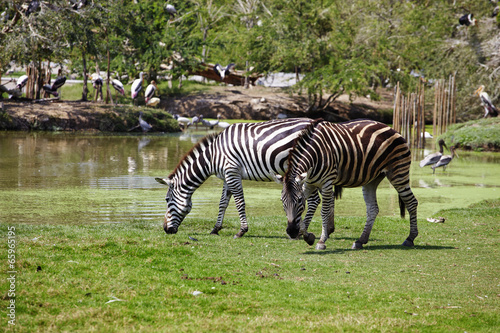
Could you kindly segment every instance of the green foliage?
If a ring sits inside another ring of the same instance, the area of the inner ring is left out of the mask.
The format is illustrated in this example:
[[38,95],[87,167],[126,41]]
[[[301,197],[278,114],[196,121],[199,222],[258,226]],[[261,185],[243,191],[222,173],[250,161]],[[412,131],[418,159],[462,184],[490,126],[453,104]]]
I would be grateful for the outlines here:
[[[485,1],[403,1],[381,0],[375,1],[305,0],[210,0],[168,1],[177,8],[177,15],[171,16],[165,11],[165,1],[96,1],[77,11],[71,10],[67,1],[57,0],[48,5],[42,1],[42,9],[27,17],[21,9],[21,19],[4,33],[0,34],[0,67],[5,69],[10,61],[25,64],[49,60],[59,62],[70,59],[69,66],[72,71],[81,74],[86,60],[90,69],[97,65],[101,71],[107,68],[107,54],[109,50],[112,73],[127,74],[130,79],[137,77],[139,71],[146,71],[153,80],[159,75],[171,75],[175,79],[185,75],[201,61],[225,64],[236,63],[237,69],[261,73],[280,71],[301,73],[303,77],[296,89],[310,98],[310,108],[320,108],[341,93],[376,96],[376,87],[399,82],[404,91],[414,90],[417,82],[412,72],[433,80],[444,78],[453,73],[457,73],[457,102],[458,114],[462,119],[477,111],[479,107],[471,92],[481,84],[485,84],[495,103],[499,96],[498,63],[494,55],[499,46],[486,47],[500,31],[491,16],[492,4]],[[458,25],[458,19],[466,11],[472,12],[479,21],[478,26],[464,27]],[[4,10],[12,16],[25,0],[0,4],[0,10]],[[173,68],[167,71],[160,69],[161,64],[174,64]],[[177,52],[182,58],[172,57]]]
[[449,127],[446,133],[439,137],[452,145],[457,145],[462,148],[476,150],[480,151],[486,148],[489,150],[493,149],[500,150],[500,118],[484,118],[479,120],[456,124]]

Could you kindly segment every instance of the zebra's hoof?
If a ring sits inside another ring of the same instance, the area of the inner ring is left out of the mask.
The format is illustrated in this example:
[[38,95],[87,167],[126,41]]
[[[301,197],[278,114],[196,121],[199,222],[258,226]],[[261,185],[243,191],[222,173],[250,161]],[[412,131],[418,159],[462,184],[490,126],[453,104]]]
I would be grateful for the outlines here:
[[326,245],[323,243],[318,243],[316,246],[316,250],[324,250],[326,249]]
[[352,246],[352,249],[363,249],[363,244],[355,242],[354,242]]
[[414,245],[413,241],[411,241],[407,239],[403,242],[402,246],[409,247],[413,247]]
[[210,234],[212,235],[216,235],[219,236],[218,230],[212,230]]
[[313,245],[315,241],[315,235],[313,233],[309,233],[306,235],[304,235],[304,239],[308,245]]

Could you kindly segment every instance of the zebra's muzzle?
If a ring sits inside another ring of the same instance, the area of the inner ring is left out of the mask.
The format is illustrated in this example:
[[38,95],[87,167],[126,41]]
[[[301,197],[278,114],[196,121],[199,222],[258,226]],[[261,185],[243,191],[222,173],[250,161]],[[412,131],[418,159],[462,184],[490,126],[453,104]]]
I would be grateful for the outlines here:
[[294,239],[298,237],[300,229],[299,224],[297,223],[292,222],[290,223],[289,221],[286,231],[290,238]]
[[166,222],[164,225],[164,229],[167,234],[176,234],[178,230],[177,228],[169,226],[168,225]]

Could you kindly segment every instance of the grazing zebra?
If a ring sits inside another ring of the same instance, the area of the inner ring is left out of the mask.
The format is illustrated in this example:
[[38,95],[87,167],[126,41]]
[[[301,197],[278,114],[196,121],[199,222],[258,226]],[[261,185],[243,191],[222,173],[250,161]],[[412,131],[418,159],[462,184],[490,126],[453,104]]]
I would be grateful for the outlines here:
[[[242,237],[248,230],[242,184],[242,179],[260,181],[273,181],[276,174],[283,175],[286,171],[288,155],[294,141],[304,128],[310,125],[313,121],[309,119],[286,119],[257,123],[240,123],[234,124],[218,134],[213,134],[204,138],[191,149],[174,170],[167,178],[156,178],[157,182],[170,186],[166,195],[167,207],[164,222],[164,230],[168,233],[176,233],[179,226],[192,207],[191,197],[194,191],[211,175],[215,175],[224,181],[217,222],[211,233],[216,235],[222,228],[223,218],[231,196],[234,196],[236,207],[240,216],[241,228],[234,238]],[[304,223],[309,224],[320,201],[319,195],[317,191],[308,199],[308,211],[305,217]]]
[[399,193],[399,201],[402,218],[406,207],[410,215],[410,234],[403,244],[405,246],[413,246],[413,240],[418,236],[417,223],[417,200],[412,193],[409,182],[409,172],[411,160],[411,154],[406,142],[399,133],[379,122],[367,120],[359,120],[336,124],[318,120],[310,125],[296,140],[289,156],[288,170],[284,177],[276,177],[283,182],[282,201],[288,220],[288,229],[292,238],[301,233],[311,246],[314,242],[315,236],[307,233],[307,229],[301,221],[301,215],[304,209],[304,201],[312,192],[320,190],[323,202],[321,212],[323,224],[322,235],[315,249],[322,250],[326,248],[325,242],[334,230],[334,199],[341,196],[342,188],[362,186],[364,199],[366,204],[367,220],[362,236],[353,244],[353,249],[358,249],[367,243],[375,219],[379,211],[376,198],[376,189],[385,176]]

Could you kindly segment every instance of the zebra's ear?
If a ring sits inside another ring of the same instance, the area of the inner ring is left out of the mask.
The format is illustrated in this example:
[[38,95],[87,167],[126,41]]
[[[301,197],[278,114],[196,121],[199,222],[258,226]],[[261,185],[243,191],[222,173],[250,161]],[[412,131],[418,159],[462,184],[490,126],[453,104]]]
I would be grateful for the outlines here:
[[307,176],[307,172],[305,172],[301,174],[296,176],[296,179],[297,183],[302,184],[303,184]]
[[169,186],[172,184],[172,181],[168,179],[164,178],[155,178],[155,180],[159,183],[164,185]]
[[279,175],[281,174],[277,174],[273,177],[275,181],[275,182],[281,185],[283,185],[283,176]]

